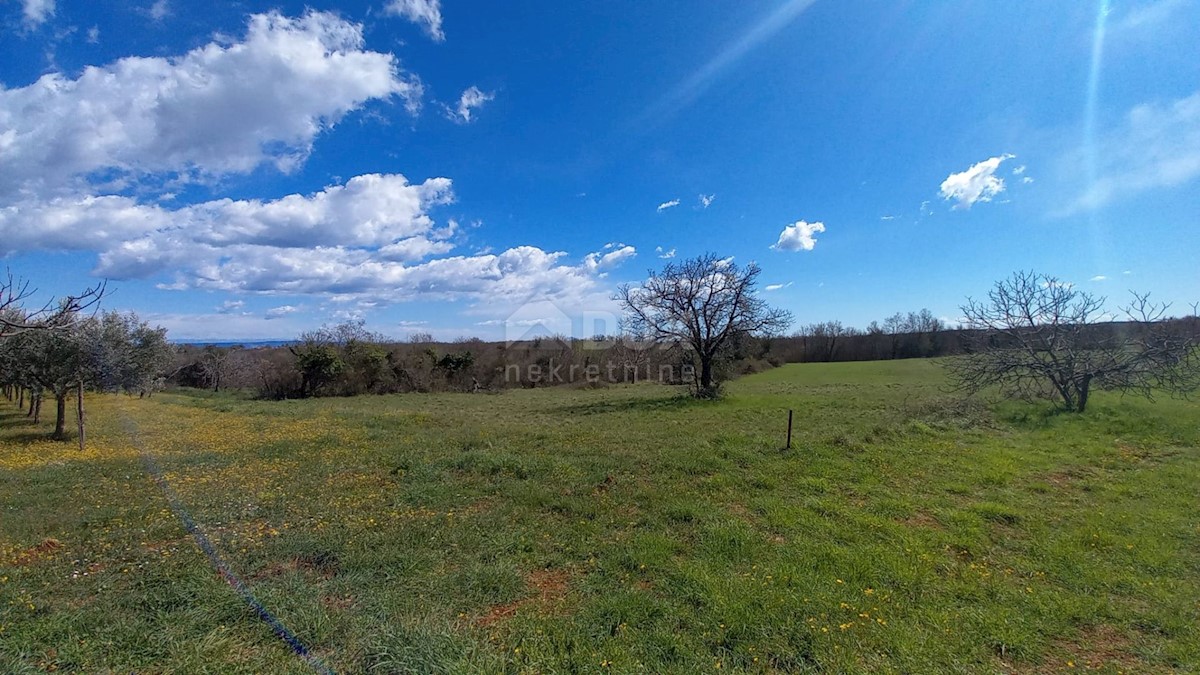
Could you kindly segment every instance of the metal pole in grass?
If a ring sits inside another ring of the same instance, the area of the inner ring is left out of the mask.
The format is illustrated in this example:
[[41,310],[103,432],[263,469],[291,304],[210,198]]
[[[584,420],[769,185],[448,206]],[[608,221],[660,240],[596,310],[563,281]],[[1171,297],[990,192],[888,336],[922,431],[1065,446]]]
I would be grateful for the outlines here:
[[785,450],[790,450],[792,441],[793,415],[793,410],[789,409],[788,414],[787,438],[786,443]]
[[80,451],[84,451],[85,445],[84,390],[82,376],[77,384],[77,409],[78,435],[78,442]]

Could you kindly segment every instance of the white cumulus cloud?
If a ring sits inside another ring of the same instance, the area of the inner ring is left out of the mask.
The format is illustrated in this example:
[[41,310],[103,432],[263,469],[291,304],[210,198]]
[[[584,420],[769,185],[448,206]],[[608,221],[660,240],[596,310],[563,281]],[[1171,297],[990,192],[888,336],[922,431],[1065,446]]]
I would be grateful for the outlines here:
[[814,249],[816,242],[814,235],[818,233],[823,233],[826,229],[824,224],[820,222],[809,223],[801,219],[793,224],[787,225],[780,234],[776,243],[771,248],[775,250],[788,251],[810,251]]
[[1006,154],[987,159],[973,165],[963,172],[951,174],[941,183],[939,193],[944,200],[955,200],[955,208],[969,208],[978,201],[988,202],[1005,190],[1005,184],[1003,179],[995,175],[1002,162],[1015,156],[1010,154]]
[[418,79],[404,74],[393,55],[364,50],[362,27],[329,13],[311,12],[295,19],[274,12],[250,16],[247,33],[241,42],[212,42],[175,58],[126,57],[106,66],[87,67],[74,80],[61,73],[49,73],[28,86],[9,89],[0,84],[0,189],[0,194],[44,194],[66,186],[76,187],[89,173],[102,172],[135,178],[149,174],[173,174],[180,179],[248,172],[266,163],[286,171],[294,168],[310,154],[315,137],[370,100],[401,96],[411,106],[419,105],[422,89]]
[[99,272],[116,277],[144,276],[194,253],[197,247],[215,250],[238,245],[290,248],[327,246],[384,247],[419,236],[449,235],[453,230],[436,230],[427,210],[454,199],[450,179],[435,178],[411,185],[402,174],[367,174],[310,195],[291,195],[274,200],[216,200],[170,209],[157,204],[142,204],[130,197],[112,195],[54,199],[44,202],[22,202],[0,209],[0,254],[33,250],[93,250],[100,253]]
[[656,210],[660,212],[677,206],[681,203],[679,199],[673,199],[662,203],[658,206]]
[[664,250],[664,248],[658,245],[655,250],[657,256],[661,259],[670,259],[675,257],[676,253],[676,249],[672,248],[669,250]]

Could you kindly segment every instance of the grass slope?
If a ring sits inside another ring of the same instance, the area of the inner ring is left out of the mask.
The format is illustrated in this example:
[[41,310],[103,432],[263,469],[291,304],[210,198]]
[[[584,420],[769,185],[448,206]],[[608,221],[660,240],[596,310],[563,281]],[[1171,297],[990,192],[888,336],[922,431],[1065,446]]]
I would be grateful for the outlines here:
[[[791,365],[734,382],[720,403],[693,402],[659,386],[509,391],[500,395],[412,395],[274,403],[183,393],[142,400],[108,396],[91,399],[89,450],[49,441],[9,406],[0,417],[0,671],[307,672],[308,668],[252,614],[208,564],[139,462],[139,447],[153,455],[183,504],[258,598],[338,672],[894,672],[1160,672],[1187,671],[1200,663],[1200,404],[1097,396],[1086,415],[1055,415],[1031,406],[964,404],[942,392],[942,372],[929,361]],[[797,411],[794,450],[781,452],[788,408]]]

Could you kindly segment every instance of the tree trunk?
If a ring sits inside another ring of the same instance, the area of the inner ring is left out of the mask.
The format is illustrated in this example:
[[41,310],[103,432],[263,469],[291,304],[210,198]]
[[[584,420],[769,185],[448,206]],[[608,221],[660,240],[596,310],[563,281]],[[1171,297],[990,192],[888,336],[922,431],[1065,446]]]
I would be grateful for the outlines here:
[[1085,377],[1077,387],[1077,406],[1076,411],[1081,413],[1084,412],[1088,399],[1090,391],[1090,382],[1092,378],[1090,375]]
[[84,392],[83,381],[79,380],[77,387],[77,409],[78,435],[79,448],[81,452],[84,450],[85,442],[85,424],[84,401]]
[[55,394],[56,404],[56,413],[55,430],[52,436],[53,440],[62,440],[66,439],[65,426],[66,394],[67,393]]
[[25,401],[25,389],[21,386],[18,391],[18,408],[23,409]]
[[711,391],[713,377],[712,372],[712,358],[701,356],[701,368],[699,392],[706,395]]
[[1064,408],[1069,411],[1077,410],[1078,402],[1075,393],[1077,386],[1065,376],[1061,375],[1052,375],[1051,380],[1053,385],[1063,400]]

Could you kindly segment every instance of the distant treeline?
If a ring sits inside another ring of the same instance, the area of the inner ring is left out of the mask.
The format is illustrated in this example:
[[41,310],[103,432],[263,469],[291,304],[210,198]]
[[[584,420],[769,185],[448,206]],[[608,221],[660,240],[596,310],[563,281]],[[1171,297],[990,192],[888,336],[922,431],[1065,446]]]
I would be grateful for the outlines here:
[[[690,351],[677,344],[651,345],[628,338],[599,336],[586,340],[562,337],[547,337],[511,343],[487,342],[473,338],[450,342],[435,341],[427,334],[415,334],[402,343],[366,330],[361,322],[350,322],[303,334],[288,346],[250,348],[184,345],[177,348],[171,384],[196,388],[249,390],[269,399],[413,392],[464,391],[484,392],[512,388],[559,386],[593,387],[621,383],[654,382],[669,384],[687,384],[695,371]],[[788,363],[858,361],[938,357],[962,354],[974,343],[971,331],[949,328],[927,310],[893,315],[862,330],[835,321],[806,325],[790,336],[763,338],[743,337],[730,346],[723,380]],[[1089,326],[1098,341],[1115,333],[1145,329],[1142,324],[1115,322]],[[1176,329],[1200,335],[1197,317],[1168,320]]]
[[[895,314],[881,324],[873,321],[866,330],[843,326],[837,321],[807,325],[791,336],[769,339],[769,355],[789,363],[863,361],[951,356],[967,353],[978,343],[979,331],[947,327],[926,310],[905,315]],[[1152,325],[1144,322],[1115,321],[1086,325],[1084,347],[1090,342],[1097,345],[1114,337],[1134,337],[1151,329]],[[1196,315],[1163,320],[1170,330],[1200,338],[1200,319]],[[989,340],[999,345],[1005,338],[1001,335],[991,335]]]
[[[382,339],[333,340],[326,342],[302,341],[287,347],[244,348],[188,345],[177,348],[175,368],[169,380],[173,385],[200,388],[253,390],[262,398],[274,399],[416,392],[465,391],[485,392],[504,389],[568,385],[584,387],[652,381],[669,384],[685,384],[690,376],[687,352],[676,346],[640,346],[621,341],[589,341],[549,337],[508,344],[469,339],[449,343],[420,341],[399,343]],[[744,368],[763,368],[769,365],[751,366],[748,361],[738,364]]]

